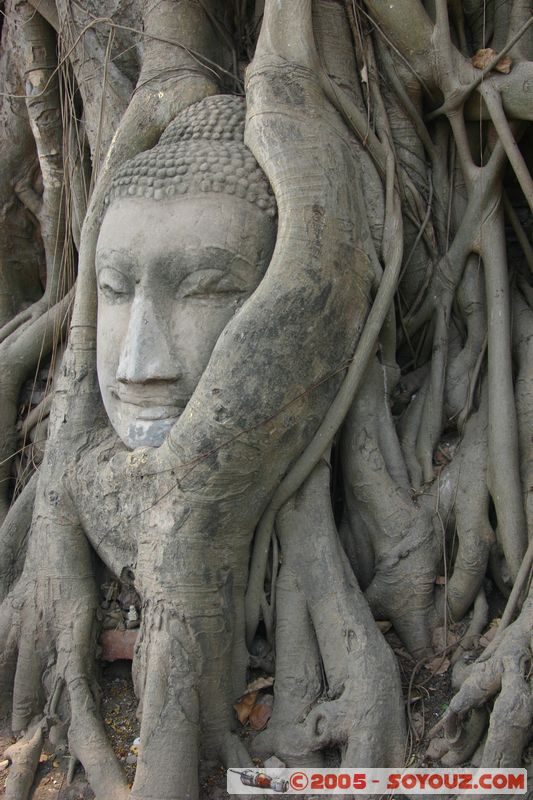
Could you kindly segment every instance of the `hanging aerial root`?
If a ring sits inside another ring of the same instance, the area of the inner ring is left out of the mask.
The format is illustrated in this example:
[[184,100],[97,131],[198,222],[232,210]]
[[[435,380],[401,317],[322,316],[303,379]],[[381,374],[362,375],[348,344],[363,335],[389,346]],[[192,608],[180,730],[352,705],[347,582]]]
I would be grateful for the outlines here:
[[445,413],[448,420],[457,420],[457,428],[461,433],[466,420],[470,414],[474,401],[476,383],[486,347],[486,337],[487,325],[483,273],[480,267],[479,256],[472,254],[468,257],[462,279],[458,287],[455,297],[460,315],[460,321],[465,327],[465,341],[458,353],[450,358],[447,368],[445,392]]
[[452,573],[447,586],[447,600],[452,618],[456,621],[461,620],[471,606],[481,587],[486,572],[490,550],[495,542],[495,536],[489,521],[489,497],[487,487],[487,389],[484,385],[481,404],[478,410],[466,423],[464,436],[450,468],[456,475],[456,489],[454,499],[454,507],[458,541],[458,546]]
[[[533,429],[533,308],[528,304],[522,292],[517,287],[513,293],[513,353],[517,368],[515,382],[515,392],[520,452],[520,471],[522,482],[522,488],[529,539],[533,538],[533,439],[531,433]],[[521,285],[527,291],[525,282]]]
[[516,577],[527,546],[527,529],[520,477],[517,416],[514,392],[511,340],[511,308],[502,205],[498,204],[482,225],[482,246],[481,253],[484,265],[489,326],[488,333],[488,484],[494,504],[498,522],[497,532],[512,578]]

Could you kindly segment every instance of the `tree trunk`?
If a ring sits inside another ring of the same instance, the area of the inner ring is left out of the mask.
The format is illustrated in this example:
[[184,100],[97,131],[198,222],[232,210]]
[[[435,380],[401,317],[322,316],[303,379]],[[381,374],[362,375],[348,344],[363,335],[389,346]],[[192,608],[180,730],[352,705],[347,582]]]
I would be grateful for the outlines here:
[[[434,734],[444,762],[519,767],[531,726],[532,538],[533,259],[531,149],[533,30],[530,4],[407,0],[393,6],[373,0],[294,0],[65,3],[61,0],[9,1],[2,21],[0,219],[1,490],[0,701],[19,740],[5,753],[10,762],[6,798],[28,798],[44,740],[57,720],[67,726],[70,755],[81,763],[97,798],[198,799],[201,761],[242,768],[274,754],[291,766],[323,765],[326,752],[345,767],[402,766],[412,692],[404,700],[396,656],[402,644],[414,659],[410,687],[420,666],[446,654],[454,664],[455,695]],[[141,720],[141,751],[131,789],[106,735],[98,707],[97,642],[106,603],[99,587],[102,571],[138,597],[141,621],[132,670]],[[247,750],[232,709],[259,665],[275,674],[272,717]],[[469,665],[485,623],[488,586],[496,603],[507,603],[495,638],[474,664]],[[118,354],[110,386],[102,374],[106,351]],[[107,217],[120,204],[122,221],[100,238]],[[212,218],[189,215],[209,195]],[[434,650],[441,629],[460,646]],[[138,360],[143,376],[123,368]]]

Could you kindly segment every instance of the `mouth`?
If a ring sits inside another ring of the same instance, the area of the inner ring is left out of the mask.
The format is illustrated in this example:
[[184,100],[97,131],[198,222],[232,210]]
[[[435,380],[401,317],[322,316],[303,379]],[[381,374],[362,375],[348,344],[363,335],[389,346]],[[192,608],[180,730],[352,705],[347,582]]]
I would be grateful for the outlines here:
[[131,411],[139,421],[154,421],[174,418],[178,418],[182,413],[186,406],[189,398],[181,398],[171,397],[162,393],[152,394],[127,391],[113,387],[111,393],[114,399],[127,406],[131,406]]

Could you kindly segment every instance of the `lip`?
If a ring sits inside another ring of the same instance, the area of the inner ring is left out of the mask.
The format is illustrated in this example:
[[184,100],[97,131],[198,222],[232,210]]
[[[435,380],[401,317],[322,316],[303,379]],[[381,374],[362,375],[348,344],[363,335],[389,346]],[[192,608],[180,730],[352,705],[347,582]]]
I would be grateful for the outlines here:
[[130,403],[129,405],[138,410],[136,414],[136,418],[141,421],[153,421],[178,418],[182,413],[184,409],[173,406],[164,406],[142,407]]
[[180,398],[165,396],[161,393],[151,395],[122,390],[112,386],[111,393],[116,400],[123,404],[130,406],[139,420],[152,421],[179,417],[188,403],[188,398]]

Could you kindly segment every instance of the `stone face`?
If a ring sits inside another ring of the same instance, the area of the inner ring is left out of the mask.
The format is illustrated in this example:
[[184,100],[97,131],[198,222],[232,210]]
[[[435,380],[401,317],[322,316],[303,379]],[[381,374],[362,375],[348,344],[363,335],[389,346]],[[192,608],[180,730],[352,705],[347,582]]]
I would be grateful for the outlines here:
[[118,660],[133,660],[134,649],[138,634],[138,630],[109,630],[103,632],[100,638],[101,654],[101,660],[110,662]]
[[266,269],[273,245],[274,223],[255,206],[233,196],[208,194],[195,197],[188,195],[162,203],[144,198],[122,198],[114,202],[105,216],[99,237],[96,263],[98,286],[98,375],[104,404],[111,423],[122,440],[129,448],[160,445],[188,402],[209,360],[217,339],[230,319],[258,285]]
[[276,234],[275,203],[267,179],[244,143],[244,102],[236,97],[210,97],[186,110],[169,125],[157,146],[126,162],[115,175],[107,200],[108,206],[99,235],[96,259],[98,290],[98,375],[104,404],[113,428],[127,447],[160,446],[189,401],[207,365],[215,343],[228,322],[261,281],[272,254]]

